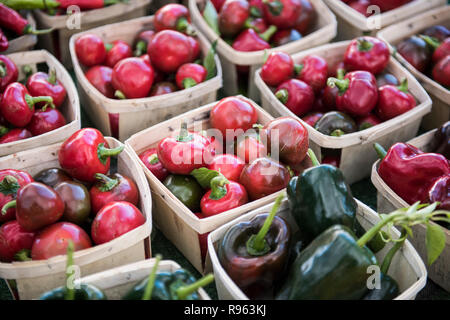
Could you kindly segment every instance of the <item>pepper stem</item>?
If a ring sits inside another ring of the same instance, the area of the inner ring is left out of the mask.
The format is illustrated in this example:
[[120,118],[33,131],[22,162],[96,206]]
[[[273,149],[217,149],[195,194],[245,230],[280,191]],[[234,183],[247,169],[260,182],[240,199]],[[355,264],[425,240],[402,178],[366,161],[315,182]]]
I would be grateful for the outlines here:
[[327,85],[332,88],[337,87],[339,91],[341,94],[345,92],[348,89],[349,85],[349,79],[340,79],[332,77],[329,77],[327,81]]
[[340,68],[336,71],[337,75],[337,79],[342,80],[344,79],[346,71],[344,70],[346,69]]
[[338,137],[342,137],[340,136],[345,135],[345,132],[344,131],[340,129],[338,129],[334,130],[333,132],[331,132],[330,136]]
[[304,64],[295,64],[294,67],[294,71],[295,75],[299,75],[302,71],[304,67]]
[[187,122],[185,121],[184,120],[181,124],[181,128],[179,134],[177,138],[177,141],[182,142],[187,142],[192,140],[193,138],[191,134],[189,134],[189,132],[187,128]]
[[264,33],[259,33],[259,37],[264,40],[264,41],[269,42],[270,38],[275,34],[278,29],[275,25],[271,25]]
[[116,156],[122,152],[125,146],[123,145],[117,147],[112,149],[106,148],[104,145],[104,143],[102,143],[98,145],[97,152],[98,157],[100,161],[104,164],[106,164],[107,159],[110,157]]
[[184,89],[188,89],[195,86],[196,84],[197,86],[197,82],[192,78],[188,77],[188,78],[183,79],[182,84],[184,88]]
[[256,18],[260,18],[262,17],[262,13],[260,9],[254,6],[250,6],[249,12],[251,16]]
[[5,77],[7,75],[7,71],[5,63],[2,61],[0,61],[0,77]]
[[2,208],[1,213],[2,215],[6,215],[8,209],[13,208],[15,208],[17,204],[16,200],[13,200],[5,204]]
[[96,180],[100,181],[100,188],[99,186],[100,191],[105,192],[112,190],[115,187],[119,184],[119,180],[117,179],[113,179],[105,175],[100,173],[96,173],[95,176]]
[[35,104],[41,102],[45,102],[51,106],[53,108],[55,108],[55,106],[53,102],[53,98],[49,96],[32,97],[31,95],[27,94],[25,94],[25,100],[27,103],[30,109],[31,110],[32,110]]
[[255,256],[261,256],[266,254],[271,250],[265,238],[270,228],[280,206],[282,201],[285,197],[285,193],[283,191],[276,199],[274,204],[270,212],[258,234],[254,235],[254,234],[249,238],[246,244],[247,251],[250,255]]
[[2,136],[9,132],[9,129],[8,128],[4,126],[0,126],[0,136]]
[[126,2],[128,0],[103,0],[104,4],[104,6],[107,6],[115,4],[122,2]]
[[120,100],[124,100],[127,99],[123,92],[119,90],[116,90],[114,94],[114,96]]
[[36,30],[29,24],[27,24],[24,28],[22,32],[25,36],[25,34],[29,34],[38,35],[47,34],[53,31],[55,29],[53,28],[46,29],[40,30]]
[[429,46],[435,50],[442,44],[435,38],[430,37],[425,35],[419,35],[420,38],[424,40],[427,44]]
[[189,22],[186,17],[181,17],[177,20],[176,25],[176,27],[177,31],[184,32],[189,35],[191,36],[195,36],[196,35],[196,31],[195,30]]
[[143,295],[142,300],[151,300],[151,298],[154,286],[158,268],[159,262],[161,261],[162,257],[159,253],[155,258],[155,263],[153,267],[149,276],[147,284]]
[[385,274],[387,274],[393,258],[397,252],[403,245],[405,241],[407,236],[407,232],[406,229],[403,229],[400,238],[401,240],[396,242],[393,246],[388,252],[384,258],[384,259],[381,266],[381,272]]
[[386,157],[387,153],[387,152],[380,144],[376,143],[374,144],[374,148],[378,155],[380,159],[381,160],[382,160]]
[[405,93],[408,93],[408,82],[407,78],[405,78],[401,81],[400,86],[397,87],[399,90]]
[[269,10],[272,15],[276,16],[280,15],[283,10],[283,6],[284,7],[283,3],[277,0],[276,1],[264,0],[263,1],[263,2],[267,7],[268,5]]
[[24,65],[22,68],[22,70],[24,74],[26,79],[30,77],[33,73],[33,71],[30,65]]
[[214,275],[210,273],[199,280],[189,285],[179,287],[176,291],[176,296],[177,296],[179,300],[184,300],[190,295],[195,292],[199,289],[207,285],[213,281],[214,281]]
[[14,260],[19,261],[31,261],[31,250],[27,249],[23,249],[19,251],[14,255]]
[[49,73],[48,82],[53,85],[55,85],[57,80],[56,74],[56,70],[55,69],[51,69]]
[[321,164],[317,158],[313,150],[309,148],[307,153],[310,158],[312,162],[313,166],[319,166]]
[[70,286],[67,285],[73,273],[68,271],[71,270],[71,266],[73,265],[73,258],[74,246],[73,242],[70,240],[68,241],[67,249],[67,253],[66,274],[66,290],[64,300],[74,300],[75,298],[75,292],[74,287],[72,282]]
[[373,47],[373,43],[364,38],[358,38],[357,40],[358,46],[358,50],[361,51],[370,51]]
[[135,52],[135,56],[139,57],[145,53],[146,53],[147,49],[147,43],[145,41],[141,40],[137,42]]
[[106,44],[105,43],[105,48],[106,52],[108,52],[112,49],[114,45],[110,43]]
[[159,159],[156,153],[152,154],[152,155],[148,157],[148,162],[153,165],[158,163],[159,161]]
[[281,89],[274,94],[281,103],[286,104],[288,100],[289,96],[288,90],[286,89]]
[[219,175],[210,180],[211,192],[209,198],[213,200],[219,200],[224,197],[227,193],[227,190],[225,186],[225,185],[230,183],[227,178],[221,174],[219,174]]

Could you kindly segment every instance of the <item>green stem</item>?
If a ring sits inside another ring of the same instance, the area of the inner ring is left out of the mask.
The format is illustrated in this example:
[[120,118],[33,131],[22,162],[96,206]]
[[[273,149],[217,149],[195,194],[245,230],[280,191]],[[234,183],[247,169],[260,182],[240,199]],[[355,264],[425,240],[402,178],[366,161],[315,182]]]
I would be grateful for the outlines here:
[[183,79],[182,84],[184,88],[184,89],[188,89],[195,86],[196,84],[197,86],[197,82],[192,78],[188,77],[188,78]]
[[193,138],[191,134],[189,132],[187,128],[187,122],[185,121],[184,120],[181,124],[181,128],[179,134],[177,138],[177,141],[182,142],[187,142],[192,140]]
[[281,89],[274,94],[281,103],[286,104],[288,100],[289,96],[288,90],[286,89]]
[[96,180],[100,181],[101,183],[100,188],[99,186],[100,191],[105,192],[111,191],[111,190],[119,184],[119,180],[117,179],[113,179],[105,175],[100,173],[96,173],[95,176]]
[[29,34],[38,35],[47,34],[53,31],[55,29],[53,28],[46,29],[40,30],[36,30],[29,24],[25,26],[22,32],[25,36],[25,34]]
[[404,229],[403,229],[401,234],[400,239],[403,239],[403,241],[399,241],[395,243],[385,256],[381,266],[381,272],[385,274],[387,274],[393,258],[397,252],[403,245],[406,239],[407,233],[408,232]]
[[26,65],[25,64],[22,68],[22,70],[24,74],[26,79],[28,79],[33,73],[33,71],[31,67],[32,66]]
[[313,166],[317,166],[321,165],[321,164],[317,158],[313,150],[309,148],[307,153],[310,158],[312,162]]
[[106,52],[108,52],[112,49],[114,45],[110,43],[104,45],[105,47]]
[[387,153],[387,152],[380,144],[376,143],[375,142],[374,147],[375,151],[377,152],[378,156],[381,159],[379,160],[383,160],[386,157]]
[[147,52],[147,43],[145,41],[141,40],[137,42],[135,52],[135,56],[139,57],[140,56],[141,56]]
[[209,198],[213,200],[219,200],[226,196],[227,192],[225,185],[230,183],[229,182],[227,178],[221,174],[219,174],[219,175],[210,180],[211,192]]
[[294,71],[295,75],[299,75],[302,71],[304,67],[304,65],[302,64],[295,64],[294,69]]
[[214,281],[214,276],[213,274],[209,274],[197,281],[189,285],[184,286],[180,287],[176,290],[176,296],[177,296],[179,300],[184,300],[190,295],[195,292],[199,289],[205,286]]
[[159,161],[158,157],[156,153],[152,154],[152,155],[148,157],[148,162],[153,165],[158,163]]
[[2,215],[6,215],[8,209],[13,208],[15,208],[17,204],[16,200],[13,200],[5,204],[2,208],[1,213]]
[[127,99],[123,92],[119,90],[116,90],[114,96],[120,100],[124,100]]
[[162,256],[158,254],[155,258],[155,263],[149,275],[148,281],[143,295],[142,300],[151,300],[151,298],[154,286],[158,268],[159,262],[161,261],[162,257]]
[[0,126],[0,136],[2,136],[9,132],[9,129],[8,128],[4,126]]
[[0,78],[2,78],[6,76],[7,74],[7,69],[5,63],[2,61],[0,61]]
[[270,212],[258,234],[251,236],[246,243],[246,247],[249,254],[255,256],[261,256],[266,254],[271,250],[265,238],[270,228],[280,206],[282,201],[285,197],[285,193],[283,191],[276,199],[274,204]]
[[32,261],[31,256],[31,250],[27,249],[23,249],[19,251],[14,255],[14,260],[19,261]]
[[127,2],[129,0],[104,0],[104,6],[114,5],[115,4],[123,2]]
[[344,70],[346,69],[340,68],[339,68],[336,73],[337,73],[337,79],[342,80],[344,79],[346,71]]
[[49,73],[49,76],[47,81],[51,84],[54,85],[56,85],[57,82],[56,71],[55,69],[51,69]]
[[273,1],[267,0],[263,0],[263,2],[267,7],[268,5],[269,11],[270,11],[272,15],[276,16],[280,15],[283,10],[284,6],[283,3],[277,0]]
[[358,38],[357,40],[358,46],[358,50],[362,52],[366,51],[370,51],[373,47],[373,43],[372,43],[364,38]]
[[27,94],[25,94],[25,100],[27,103],[31,111],[32,110],[33,110],[34,105],[37,103],[41,102],[45,102],[51,106],[53,108],[55,108],[55,106],[53,102],[53,98],[49,96],[32,97],[31,95]]
[[343,93],[348,89],[349,85],[349,79],[340,79],[332,77],[329,77],[327,81],[327,85],[332,88],[337,87],[339,91],[339,93]]
[[261,33],[260,32],[259,37],[267,42],[269,42],[270,38],[275,34],[278,29],[276,26],[272,25],[263,33]]
[[401,81],[400,85],[397,88],[401,91],[405,93],[408,93],[408,82],[406,78],[405,78]]
[[338,129],[334,130],[333,132],[331,132],[330,136],[337,137],[342,137],[340,136],[345,135],[345,132],[344,131],[340,129]]
[[191,24],[189,22],[186,17],[182,17],[178,19],[176,23],[176,29],[181,32],[183,32],[191,36],[195,36],[197,34],[195,30]]
[[419,35],[420,38],[424,40],[427,44],[428,45],[435,50],[442,44],[434,38],[424,35]]
[[251,6],[249,10],[249,12],[251,16],[256,18],[260,18],[262,17],[262,13],[260,9],[254,6]]
[[396,216],[395,214],[392,214],[383,219],[373,227],[366,232],[357,242],[358,246],[362,248],[363,247],[375,236],[380,232],[382,228],[390,222],[393,221]]
[[122,152],[125,146],[123,145],[117,147],[112,149],[108,148],[105,147],[103,143],[102,143],[98,145],[97,152],[98,157],[100,161],[104,164],[106,164],[107,159],[110,157],[116,156]]
[[73,265],[73,259],[74,245],[71,239],[68,241],[67,249],[67,253],[66,274],[66,290],[64,299],[67,300],[74,300],[75,298],[75,290],[73,286],[73,282],[69,289],[67,285],[72,274],[68,272],[69,268]]

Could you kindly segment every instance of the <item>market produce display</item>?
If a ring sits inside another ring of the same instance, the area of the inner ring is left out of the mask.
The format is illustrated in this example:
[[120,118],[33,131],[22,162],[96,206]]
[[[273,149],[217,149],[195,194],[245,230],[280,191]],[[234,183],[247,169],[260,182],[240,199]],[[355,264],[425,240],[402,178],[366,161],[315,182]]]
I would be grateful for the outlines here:
[[108,175],[110,168],[110,157],[118,155],[125,146],[110,149],[102,134],[97,130],[90,127],[78,131],[63,143],[59,151],[59,163],[62,168],[48,168],[36,174],[34,178],[24,171],[12,169],[4,169],[0,171],[1,210],[0,221],[5,222],[0,228],[0,262],[43,260],[65,253],[70,240],[75,251],[81,250],[113,240],[145,223],[145,217],[137,207],[139,199],[137,186],[132,179],[118,172]]
[[440,25],[435,25],[425,29],[418,34],[408,37],[397,44],[396,48],[398,53],[418,71],[426,75],[447,89],[450,87],[450,31],[446,26]]

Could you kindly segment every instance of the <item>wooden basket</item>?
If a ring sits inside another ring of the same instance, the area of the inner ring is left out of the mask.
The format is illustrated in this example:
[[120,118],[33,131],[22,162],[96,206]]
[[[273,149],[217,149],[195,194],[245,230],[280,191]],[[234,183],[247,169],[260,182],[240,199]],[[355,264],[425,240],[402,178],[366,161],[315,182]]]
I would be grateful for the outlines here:
[[[152,202],[149,187],[145,177],[139,165],[128,148],[123,151],[118,157],[118,172],[131,177],[135,182],[139,190],[139,208],[146,217],[146,223],[135,229],[109,242],[83,250],[74,252],[74,264],[81,268],[81,276],[87,275],[125,264],[143,260],[151,256],[151,247],[149,238],[152,228]],[[39,261],[0,263],[0,278],[15,280],[17,288],[16,298],[27,300],[37,298],[44,292],[63,285],[65,280],[66,255],[60,255],[47,260]],[[0,159],[0,167],[23,170],[33,175],[44,169],[55,167],[59,167],[58,153],[61,143],[13,154]],[[106,140],[111,148],[121,145],[121,142],[107,136]]]
[[334,13],[336,16],[338,24],[337,41],[353,39],[360,36],[367,35],[371,35],[373,36],[381,29],[398,22],[417,15],[425,11],[445,4],[447,0],[415,0],[400,7],[368,18],[350,7],[341,0],[324,0],[325,2]]
[[[400,295],[394,299],[401,300],[413,300],[417,294],[426,284],[427,276],[427,272],[423,262],[411,244],[407,240],[402,248],[396,254],[389,269],[389,275],[397,281],[400,291]],[[258,214],[269,212],[274,204],[269,204],[238,218],[217,229],[208,236],[208,259],[212,263],[218,295],[220,300],[248,300],[248,298],[228,275],[221,265],[218,259],[217,250],[220,241],[228,229],[234,225],[242,221],[248,221]],[[356,200],[358,205],[358,220],[366,230],[376,224],[380,219],[376,213],[360,201]],[[291,227],[293,232],[299,229],[291,215],[290,216],[288,201],[285,199],[280,207],[278,215],[286,219]],[[388,251],[392,246],[392,242],[382,250],[376,254],[377,260],[381,262]],[[394,228],[393,232],[397,237],[401,234]]]
[[76,131],[80,129],[81,124],[80,115],[80,104],[78,94],[76,88],[72,79],[67,71],[56,58],[44,50],[33,51],[14,53],[7,56],[17,65],[19,72],[19,80],[25,77],[22,71],[22,66],[27,65],[32,66],[33,72],[37,72],[37,64],[45,63],[51,69],[56,70],[57,79],[63,84],[67,92],[67,96],[65,101],[59,109],[65,117],[67,124],[55,130],[41,135],[18,141],[4,144],[0,144],[0,156],[3,156],[26,150],[60,142],[66,139]]
[[[23,35],[14,39],[10,41],[9,42],[9,46],[7,50],[0,53],[4,55],[22,51],[28,51],[33,49],[37,42],[37,35],[27,34],[28,35]],[[36,23],[31,13],[27,13],[26,18],[30,25],[34,28],[36,27]]]
[[[259,102],[259,93],[254,84],[253,76],[256,70],[263,64],[265,51],[245,52],[236,51],[212,30],[203,18],[199,10],[197,3],[203,3],[203,0],[189,0],[189,9],[192,21],[197,28],[207,37],[210,42],[217,40],[217,51],[220,57],[224,72],[224,89],[225,95],[235,95],[239,93],[238,80],[239,76],[236,70],[236,66],[250,66],[249,74],[248,91],[247,97]],[[311,1],[317,13],[317,19],[316,24],[311,32],[301,39],[272,49],[268,50],[269,53],[273,51],[283,51],[291,54],[309,48],[330,42],[336,35],[337,24],[334,16],[321,0],[313,0]]]
[[72,63],[69,50],[69,41],[71,36],[77,33],[100,26],[106,25],[147,15],[151,0],[130,0],[126,3],[120,3],[103,8],[81,12],[80,15],[81,28],[77,29],[68,29],[68,15],[52,16],[40,10],[33,10],[39,28],[56,28],[53,32],[47,35],[39,36],[39,42],[40,46],[46,49],[55,55],[63,64],[67,68],[72,68]]
[[[255,78],[256,85],[261,92],[262,106],[274,116],[292,116],[300,120],[308,129],[310,140],[310,146],[321,160],[322,148],[337,149],[341,150],[340,168],[343,172],[348,183],[351,184],[364,178],[370,176],[371,165],[376,161],[377,156],[373,149],[373,144],[377,142],[385,147],[389,146],[398,141],[406,141],[416,136],[423,116],[431,111],[431,99],[415,78],[392,57],[386,69],[400,79],[407,78],[410,92],[418,102],[415,108],[399,116],[368,129],[339,137],[324,135],[303,121],[278,100],[270,88],[265,84],[260,75],[261,70],[256,71]],[[351,41],[346,41],[326,45],[298,53],[292,56],[295,63],[299,63],[304,57],[313,54],[321,56],[331,65],[342,60],[345,50]]]
[[[75,282],[75,284],[80,283],[92,285],[102,290],[109,300],[119,300],[135,285],[139,282],[148,277],[154,265],[155,259],[148,259],[101,272],[84,277]],[[181,266],[175,262],[170,260],[161,260],[158,266],[158,272],[173,272],[182,268]],[[198,291],[201,300],[211,300],[203,288]]]
[[[201,105],[215,101],[218,89],[222,87],[222,71],[219,59],[215,55],[215,61],[217,69],[217,73],[215,77],[191,88],[164,95],[137,99],[118,100],[105,97],[84,76],[85,69],[82,68],[75,54],[74,44],[77,38],[86,33],[95,34],[108,42],[120,39],[132,44],[139,31],[153,28],[153,15],[93,29],[73,36],[70,41],[70,49],[74,67],[79,86],[79,91],[83,106],[91,119],[104,134],[111,135],[109,113],[119,113],[119,140],[123,141],[133,134],[150,126],[161,122]],[[203,54],[206,55],[211,46],[203,35],[198,34],[198,38]]]
[[438,127],[450,119],[450,91],[426,75],[420,72],[416,69],[408,62],[395,50],[395,46],[404,39],[421,31],[431,26],[439,24],[444,25],[450,29],[450,6],[446,5],[426,12],[420,15],[389,27],[380,31],[377,36],[387,42],[390,46],[392,52],[396,59],[415,76],[427,91],[432,99],[433,103],[432,112],[423,119],[422,126],[427,130],[431,130]]
[[[171,135],[179,127],[183,121],[187,121],[189,127],[195,125],[205,129],[210,128],[209,117],[210,112],[217,102],[214,102],[147,129],[134,135],[125,142],[127,146],[134,150],[134,154],[140,163],[146,175],[153,193],[153,201],[154,207],[153,214],[155,223],[163,233],[184,255],[200,273],[205,272],[209,269],[203,269],[198,235],[204,234],[209,232],[229,221],[251,210],[273,201],[278,196],[278,192],[255,201],[250,202],[242,206],[205,219],[199,219],[158,180],[145,166],[137,156],[147,149],[152,147],[156,147],[160,140]],[[257,109],[258,115],[258,122],[263,125],[274,119],[266,112],[252,101],[240,95],[240,98],[248,101]]]
[[[378,169],[380,161],[379,160],[373,164],[371,180],[377,191],[377,205],[378,211],[382,213],[392,211],[403,207],[408,206],[407,202],[397,195],[383,180],[378,173]],[[446,235],[446,243],[445,248],[440,256],[432,265],[428,267],[428,274],[431,279],[450,293],[450,230],[443,228]],[[420,225],[413,228],[414,236],[415,237],[410,240],[424,261],[427,261],[427,251],[425,243],[426,235],[426,226]],[[432,143],[436,129],[407,142],[425,152],[432,152]]]

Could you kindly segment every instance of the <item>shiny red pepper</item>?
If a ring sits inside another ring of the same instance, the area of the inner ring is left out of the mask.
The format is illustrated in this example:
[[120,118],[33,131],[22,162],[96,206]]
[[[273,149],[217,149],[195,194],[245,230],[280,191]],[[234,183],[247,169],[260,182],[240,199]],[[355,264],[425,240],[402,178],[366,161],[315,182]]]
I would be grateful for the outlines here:
[[317,13],[313,5],[310,0],[300,0],[301,6],[301,11],[294,28],[302,35],[306,35],[311,27],[315,22],[317,18]]
[[328,75],[328,65],[326,61],[322,57],[315,55],[310,55],[305,57],[301,63],[295,66],[296,78],[303,81],[312,87],[312,88],[316,94],[326,86]]
[[95,176],[97,181],[89,191],[92,211],[95,214],[104,206],[109,203],[116,201],[126,201],[132,203],[133,205],[137,205],[139,200],[139,194],[138,189],[134,181],[130,178],[121,174],[117,173],[107,176],[106,175],[97,173]]
[[275,92],[275,96],[288,108],[295,114],[301,117],[311,111],[314,103],[315,98],[313,89],[309,85],[302,81],[297,79],[289,79],[278,86]]
[[434,51],[432,57],[432,59],[433,63],[437,63],[442,59],[447,56],[450,55],[450,37],[441,42],[437,41],[436,40],[432,38],[427,36],[422,35],[420,36]]
[[2,30],[0,28],[0,52],[6,51],[7,50],[9,46],[9,42],[7,38],[4,34]]
[[101,64],[103,64],[106,59],[107,54],[105,45],[103,41],[99,36],[92,34],[85,34],[77,39],[75,42],[75,49],[76,55],[82,65],[89,67]]
[[431,187],[428,192],[428,203],[440,202],[439,209],[446,210],[450,210],[450,173],[437,179]]
[[285,29],[294,28],[299,17],[302,9],[300,0],[263,0],[264,6],[264,16],[268,23],[276,26],[281,29]]
[[351,71],[362,70],[370,72],[375,75],[383,71],[389,62],[390,56],[389,48],[385,42],[377,38],[367,36],[363,37],[360,37],[351,41],[344,55],[344,62],[346,70]]
[[0,55],[0,92],[3,92],[9,84],[17,81],[18,79],[18,71],[17,67],[13,61],[11,59],[4,55]]
[[222,35],[226,37],[233,37],[243,30],[246,22],[249,17],[249,5],[248,1],[244,0],[227,0],[223,5],[221,9],[218,13],[218,24],[219,30]]
[[241,173],[245,165],[245,162],[237,156],[230,154],[219,154],[214,157],[208,167],[208,169],[218,171],[229,180],[234,181],[238,181]]
[[190,174],[195,169],[205,167],[211,160],[214,155],[215,151],[209,139],[197,133],[187,131],[187,122],[182,122],[181,129],[177,137],[168,137],[160,141],[157,148],[157,155],[163,166],[172,173],[177,174]]
[[336,98],[336,105],[338,110],[354,116],[366,116],[376,107],[378,100],[378,90],[376,80],[372,73],[365,71],[354,71],[345,75],[343,80],[332,78],[328,78],[328,86],[337,86],[339,90],[339,93]]
[[[48,96],[52,97],[54,106],[58,108],[62,105],[65,100],[67,93],[65,88],[57,78],[55,69],[52,69],[48,74],[43,72],[37,72],[30,76],[27,81],[26,86],[31,96]],[[39,103],[36,107],[43,107],[46,103]]]
[[161,81],[163,82],[158,82],[153,85],[151,90],[150,93],[150,97],[155,96],[167,94],[174,92],[176,92],[178,89],[176,85],[171,82],[165,81]]
[[157,149],[155,148],[150,148],[139,155],[139,157],[144,164],[160,181],[164,181],[165,179],[169,174],[168,170],[165,168],[159,160],[157,154]]
[[114,98],[114,93],[115,91],[112,85],[112,68],[104,66],[95,66],[86,71],[85,75],[89,82],[101,93],[105,96],[109,98]]
[[177,71],[175,77],[177,86],[181,89],[187,89],[192,87],[200,83],[205,81],[207,75],[207,71],[205,67],[199,64],[193,63],[183,64]]
[[269,86],[278,86],[283,82],[287,80],[293,75],[294,69],[294,63],[290,55],[286,53],[282,52],[272,52],[268,57],[262,67],[260,75],[263,81]]
[[265,32],[267,30],[268,26],[264,19],[260,18],[252,19],[254,18],[248,18],[245,23],[245,28],[250,28],[255,30],[256,32],[261,33]]
[[30,251],[32,247],[35,236],[35,232],[32,232],[24,230],[17,221],[10,221],[0,226],[0,262],[12,262],[13,260],[17,260],[22,261],[30,259],[29,257]]
[[139,57],[147,53],[148,46],[151,41],[155,35],[155,31],[153,30],[145,30],[141,32],[140,32],[136,38],[134,55]]
[[153,67],[140,58],[136,57],[130,57],[120,61],[114,66],[111,79],[113,87],[116,89],[115,96],[120,99],[134,99],[147,97],[154,81],[154,74]]
[[[15,199],[20,188],[34,181],[31,175],[24,171],[17,170],[11,169],[4,169],[0,171],[0,212],[4,205]],[[13,206],[3,213],[0,213],[0,223],[15,219],[16,210]]]
[[269,43],[268,43],[273,34],[277,31],[277,27],[271,26],[262,34],[258,34],[255,30],[251,29],[247,29],[240,33],[234,41],[232,45],[233,49],[240,51],[247,52],[258,51],[272,48]]
[[195,35],[195,31],[190,23],[190,17],[188,9],[184,5],[176,3],[172,3],[165,5],[157,10],[154,15],[154,27],[157,32],[168,29],[183,32],[191,35]]
[[51,108],[44,108],[40,110],[36,110],[31,119],[31,120],[27,126],[27,128],[33,136],[37,136],[57,129],[63,126],[67,123],[63,115],[59,110]]
[[377,125],[381,123],[382,122],[377,116],[373,114],[369,114],[368,116],[357,119],[357,124],[359,131],[364,130]]
[[109,5],[118,4],[116,3],[126,2],[123,0],[57,0],[60,4],[59,8],[66,9],[71,6],[77,6],[82,10],[87,10],[98,9],[103,8]]
[[319,121],[321,119],[324,114],[320,112],[312,112],[314,113],[310,113],[303,117],[302,120],[308,124],[312,127],[314,127],[318,120]]
[[25,127],[30,122],[35,110],[35,104],[41,102],[47,103],[54,108],[53,99],[49,96],[32,97],[25,86],[17,82],[9,84],[4,93],[0,105],[0,111],[8,122],[17,127]]
[[375,148],[381,160],[378,170],[379,175],[390,188],[409,204],[419,201],[426,204],[429,200],[429,190],[440,177],[450,174],[450,166],[449,162],[443,155],[434,153],[425,153],[413,146],[405,143],[395,143],[387,152],[379,145],[375,143]]
[[26,19],[22,17],[19,13],[12,9],[1,3],[0,4],[0,27],[2,27],[14,31],[17,35],[34,34],[43,34],[48,33],[52,31],[52,29],[42,30],[35,30],[29,23]]
[[400,86],[386,85],[380,88],[379,89],[379,98],[377,107],[376,111],[378,116],[384,121],[386,121],[402,114],[412,109],[416,106],[416,102],[414,98],[408,91],[408,86],[406,78],[402,82]]
[[120,61],[126,58],[132,57],[133,55],[132,49],[130,45],[124,41],[120,40],[117,40],[112,42],[112,44],[108,44],[105,46],[107,51],[106,58],[106,65],[109,67],[114,68],[115,65]]
[[445,87],[450,87],[450,55],[448,55],[436,64],[433,68],[432,73],[433,79]]
[[108,174],[110,166],[110,157],[118,155],[124,148],[124,145],[109,150],[109,146],[103,135],[99,130],[92,128],[84,128],[74,133],[62,144],[58,154],[59,162],[62,168],[70,174],[74,178],[86,182],[94,182],[96,173]]
[[27,129],[23,128],[16,128],[10,130],[6,133],[0,137],[0,144],[10,143],[13,142],[26,139],[32,137],[32,134]]

